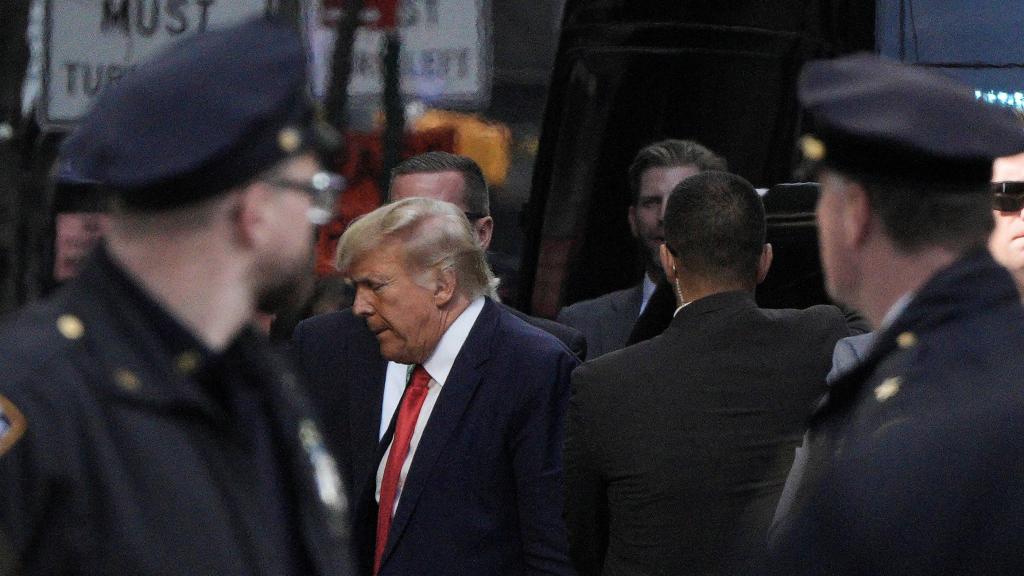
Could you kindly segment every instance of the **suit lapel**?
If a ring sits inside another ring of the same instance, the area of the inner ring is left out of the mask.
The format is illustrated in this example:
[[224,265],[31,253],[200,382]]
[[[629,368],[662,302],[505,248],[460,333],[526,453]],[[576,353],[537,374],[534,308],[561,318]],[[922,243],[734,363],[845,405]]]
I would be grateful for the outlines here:
[[623,319],[629,319],[634,321],[640,314],[640,307],[642,303],[643,291],[644,284],[642,280],[641,283],[628,292],[625,304],[620,311],[622,315]]
[[623,330],[627,340],[633,326],[640,315],[640,307],[642,303],[643,289],[643,280],[641,283],[627,293],[626,297],[616,311],[618,318],[616,326],[629,327]]
[[410,519],[419,498],[431,476],[431,471],[465,413],[484,374],[482,366],[490,356],[490,345],[500,320],[500,312],[494,302],[488,299],[459,354],[437,401],[416,450],[392,523],[382,563],[386,562]]
[[365,333],[351,340],[348,357],[352,362],[349,366],[351,387],[349,391],[348,414],[352,451],[353,469],[358,477],[351,480],[355,483],[354,489],[356,494],[360,492],[367,475],[359,473],[368,469],[375,469],[379,441],[378,436],[382,412],[382,405],[387,363],[380,355],[377,339],[368,328],[361,327]]

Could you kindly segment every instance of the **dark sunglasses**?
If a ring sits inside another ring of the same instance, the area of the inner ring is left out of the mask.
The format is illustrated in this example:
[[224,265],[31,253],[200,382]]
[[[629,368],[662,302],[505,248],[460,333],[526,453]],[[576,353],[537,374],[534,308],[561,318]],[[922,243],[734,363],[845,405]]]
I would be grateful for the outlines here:
[[1024,207],[1024,182],[1018,181],[1010,181],[1006,182],[995,182],[991,183],[990,187],[992,194],[992,201],[993,209],[1006,212],[1020,212]]

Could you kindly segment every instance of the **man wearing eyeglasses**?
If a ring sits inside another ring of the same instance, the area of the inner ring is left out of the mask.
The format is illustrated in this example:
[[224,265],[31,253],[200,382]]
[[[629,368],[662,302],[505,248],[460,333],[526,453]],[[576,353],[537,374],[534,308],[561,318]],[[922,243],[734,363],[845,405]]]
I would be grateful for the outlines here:
[[215,574],[350,575],[347,505],[344,488],[295,375],[248,324],[258,306],[270,310],[311,273],[314,226],[332,206],[332,178],[320,172],[301,40],[288,25],[259,19],[218,31],[205,32],[172,47],[106,91],[60,150],[61,178],[93,182],[109,191],[113,205],[108,236],[79,275],[48,301],[25,310],[0,331],[0,529],[24,574]]

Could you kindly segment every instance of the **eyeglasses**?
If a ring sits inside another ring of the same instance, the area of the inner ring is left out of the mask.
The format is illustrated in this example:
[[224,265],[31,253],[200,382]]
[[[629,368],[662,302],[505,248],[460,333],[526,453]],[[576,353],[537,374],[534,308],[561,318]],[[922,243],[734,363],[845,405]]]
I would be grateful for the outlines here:
[[1006,212],[1020,212],[1024,207],[1024,182],[1016,181],[1009,181],[1005,182],[995,182],[991,183],[990,187],[992,194],[992,201],[993,209]]
[[467,212],[464,212],[464,214],[468,220],[472,223],[478,220],[487,216],[487,214],[476,212]]
[[343,176],[329,172],[317,172],[308,181],[294,180],[283,178],[265,178],[260,181],[273,186],[300,191],[310,196],[314,202],[307,212],[307,217],[311,223],[318,225],[326,224],[332,218],[336,199],[339,193],[344,189],[346,182]]

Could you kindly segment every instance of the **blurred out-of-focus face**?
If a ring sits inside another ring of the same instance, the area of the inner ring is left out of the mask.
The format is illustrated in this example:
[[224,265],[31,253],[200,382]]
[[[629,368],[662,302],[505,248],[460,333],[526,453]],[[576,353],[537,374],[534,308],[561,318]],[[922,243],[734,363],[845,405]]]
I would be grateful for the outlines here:
[[852,301],[857,279],[857,272],[850,257],[852,252],[846,242],[843,224],[845,217],[845,204],[843,195],[848,184],[844,177],[823,169],[819,176],[820,190],[816,210],[816,214],[821,262],[828,294],[834,300],[851,305],[857,304]]
[[[257,309],[269,313],[277,312],[284,307],[301,301],[311,292],[314,278],[313,271],[315,262],[314,241],[315,229],[308,219],[308,213],[314,202],[307,193],[282,185],[276,185],[280,192],[274,196],[274,218],[271,224],[274,228],[273,250],[268,251],[260,265],[263,284],[257,295]],[[322,168],[314,155],[306,154],[287,160],[280,168],[277,179],[281,182],[293,182],[300,185],[308,184]]]

